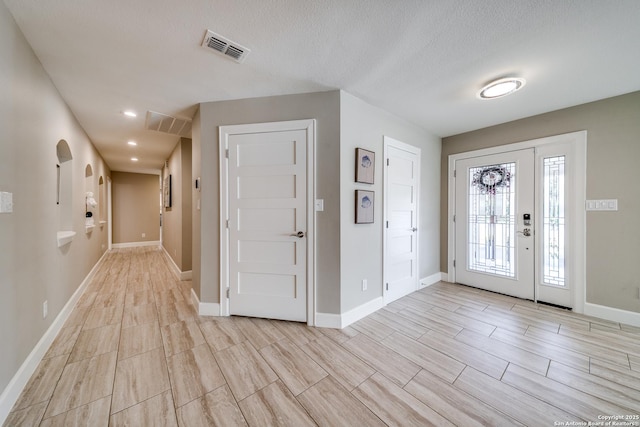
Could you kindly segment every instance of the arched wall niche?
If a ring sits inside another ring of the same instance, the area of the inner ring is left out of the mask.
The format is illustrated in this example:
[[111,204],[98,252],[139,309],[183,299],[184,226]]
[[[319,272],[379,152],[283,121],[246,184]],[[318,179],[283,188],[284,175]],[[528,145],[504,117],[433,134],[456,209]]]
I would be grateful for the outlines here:
[[56,188],[57,193],[56,198],[58,209],[59,225],[58,230],[58,246],[60,247],[70,242],[75,234],[73,231],[72,201],[73,197],[72,190],[72,162],[73,158],[68,142],[61,138],[56,145],[56,153],[58,162],[56,165],[57,183]]

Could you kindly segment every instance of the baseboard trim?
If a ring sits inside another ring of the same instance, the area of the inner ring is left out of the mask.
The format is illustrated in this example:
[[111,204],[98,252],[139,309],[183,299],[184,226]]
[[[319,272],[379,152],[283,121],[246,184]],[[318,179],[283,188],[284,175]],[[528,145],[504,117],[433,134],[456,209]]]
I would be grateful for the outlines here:
[[430,286],[441,281],[445,281],[446,273],[439,272],[434,274],[433,274],[422,279],[420,279],[419,284],[420,289]]
[[168,260],[174,275],[182,281],[187,280],[192,280],[192,270],[185,271],[181,271],[177,265],[164,246],[161,247],[166,258]]
[[192,287],[191,291],[192,303],[200,316],[220,316],[220,303],[206,303],[200,302],[199,298],[195,292]]
[[384,306],[384,302],[383,297],[379,297],[372,300],[342,314],[316,313],[316,327],[322,327],[342,329],[378,310]]
[[70,298],[44,334],[27,357],[14,376],[0,395],[0,425],[3,425],[10,412],[20,395],[22,391],[31,377],[73,310],[77,302],[82,295],[91,279],[95,276],[96,271],[109,251],[106,251],[97,262]]
[[584,307],[584,314],[587,315],[611,321],[622,323],[633,326],[640,327],[640,313],[594,304],[585,302]]
[[337,314],[325,313],[317,312],[315,318],[315,326],[325,328],[340,329],[342,328],[341,323],[341,315]]
[[161,242],[159,241],[144,241],[140,242],[136,242],[118,243],[113,243],[112,246],[113,249],[130,248],[134,247],[155,246],[161,246]]

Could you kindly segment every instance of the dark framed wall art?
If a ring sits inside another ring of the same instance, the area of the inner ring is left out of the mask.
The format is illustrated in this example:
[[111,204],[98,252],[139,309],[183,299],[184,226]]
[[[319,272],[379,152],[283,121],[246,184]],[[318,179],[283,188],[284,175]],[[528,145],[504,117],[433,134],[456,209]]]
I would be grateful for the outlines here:
[[367,224],[374,223],[374,191],[364,190],[356,190],[355,193],[356,199],[355,214],[355,224]]
[[375,153],[371,151],[360,148],[356,148],[356,173],[355,182],[361,183],[374,184],[375,168]]

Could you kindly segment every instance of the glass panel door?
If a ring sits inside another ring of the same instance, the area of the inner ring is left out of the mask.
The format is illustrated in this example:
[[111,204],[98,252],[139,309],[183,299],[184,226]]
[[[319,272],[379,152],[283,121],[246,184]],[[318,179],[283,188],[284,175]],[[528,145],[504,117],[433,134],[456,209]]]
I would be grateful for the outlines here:
[[456,282],[527,299],[534,299],[534,232],[531,220],[534,215],[534,150],[529,149],[459,160],[456,161]]

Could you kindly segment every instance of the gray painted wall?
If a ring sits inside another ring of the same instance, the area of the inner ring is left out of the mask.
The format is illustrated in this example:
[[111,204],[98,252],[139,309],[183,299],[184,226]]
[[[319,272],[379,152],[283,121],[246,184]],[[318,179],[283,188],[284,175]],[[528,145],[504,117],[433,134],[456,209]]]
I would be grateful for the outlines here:
[[[78,287],[107,248],[107,226],[96,226],[90,234],[85,233],[85,192],[91,190],[98,200],[98,183],[101,176],[105,183],[111,172],[62,99],[12,18],[4,3],[0,2],[0,115],[0,191],[13,193],[14,212],[0,215],[0,395]],[[70,244],[57,248],[56,236],[60,222],[59,218],[60,210],[56,203],[56,145],[60,139],[66,140],[73,156],[71,167],[72,183],[71,228],[78,233]],[[89,163],[94,173],[90,179],[85,178],[85,169]],[[42,303],[48,301],[48,315],[44,320]]]
[[[419,277],[423,278],[439,272],[439,215],[438,196],[440,189],[440,138],[434,136],[426,131],[342,91],[340,104],[341,206],[340,247],[341,265],[341,309],[342,313],[382,296],[383,288],[383,176],[384,170],[383,137],[387,136],[421,149],[421,188],[419,214]],[[376,152],[374,185],[354,183],[355,151],[358,147]],[[355,189],[375,190],[374,224],[354,224],[355,211],[354,194]],[[368,280],[368,291],[362,291],[362,279]]]
[[[640,300],[639,296],[640,278],[636,270],[640,251],[640,170],[637,163],[640,158],[640,91],[624,95],[532,117],[443,139],[442,152],[441,230],[447,230],[448,158],[451,154],[587,129],[587,199],[618,199],[619,210],[615,212],[587,212],[586,249],[586,302],[640,313]],[[447,271],[447,235],[443,232],[440,239],[441,255],[440,269]]]

